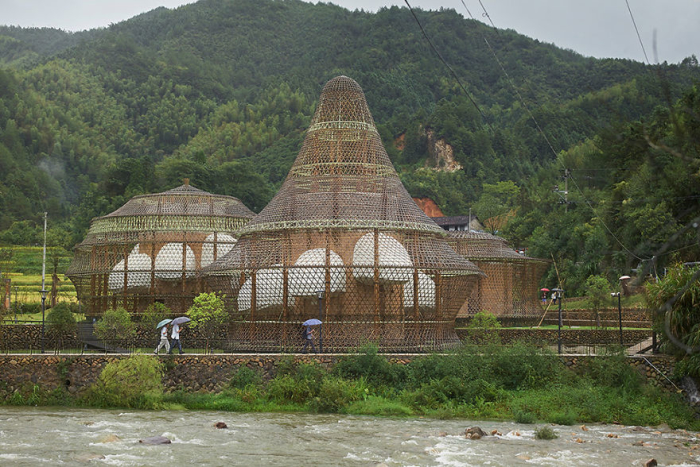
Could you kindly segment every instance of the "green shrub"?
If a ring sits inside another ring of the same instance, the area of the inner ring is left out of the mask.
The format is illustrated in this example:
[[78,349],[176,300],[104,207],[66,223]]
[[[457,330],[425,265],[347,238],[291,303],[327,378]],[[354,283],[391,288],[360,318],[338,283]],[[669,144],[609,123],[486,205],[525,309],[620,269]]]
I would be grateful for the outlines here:
[[88,401],[98,406],[115,407],[142,408],[140,409],[156,408],[162,400],[163,389],[162,378],[163,368],[158,359],[144,355],[133,355],[107,364],[100,374],[95,384],[92,385],[88,394]]
[[643,381],[641,375],[630,365],[626,362],[626,355],[623,348],[618,348],[606,356],[601,356],[589,359],[583,367],[585,374],[593,380],[595,385],[614,388],[637,395],[641,389]]
[[542,440],[552,440],[558,438],[558,437],[552,428],[547,426],[545,426],[535,430],[535,439]]
[[77,326],[75,318],[68,304],[64,302],[62,302],[51,308],[46,319],[46,325],[48,329],[48,333],[59,337],[59,338],[71,333],[75,332]]
[[289,375],[279,375],[268,383],[266,394],[269,399],[281,403],[287,403],[304,404],[317,394],[318,387],[314,387],[308,380],[302,380],[298,381]]
[[262,385],[262,376],[256,371],[246,366],[241,366],[234,374],[230,381],[229,385],[233,388],[244,389],[248,386],[259,387]]
[[494,373],[493,377],[498,381],[503,388],[511,390],[518,389],[545,387],[560,380],[564,368],[557,356],[549,351],[520,343],[497,350],[486,356],[494,360],[490,364]]
[[99,339],[106,341],[127,339],[134,336],[136,332],[134,324],[131,319],[131,315],[122,307],[117,307],[119,308],[106,310],[102,318],[94,326],[95,333]]
[[359,349],[357,354],[344,357],[336,364],[332,373],[346,379],[357,379],[364,378],[368,384],[377,387],[384,385],[398,389],[400,389],[406,380],[406,368],[402,365],[391,365],[384,355],[378,355],[378,347],[374,344],[366,344]]
[[363,379],[355,381],[350,381],[340,378],[331,376],[327,376],[322,380],[318,395],[311,400],[309,406],[312,411],[324,413],[338,413],[351,403],[362,399],[365,394],[366,385]]
[[513,411],[513,415],[515,422],[523,424],[533,424],[536,422],[537,418],[535,414],[531,412],[522,410],[515,409]]
[[570,426],[575,424],[577,420],[576,414],[572,411],[565,411],[563,412],[553,412],[548,418],[548,422],[560,425],[565,425]]
[[500,338],[498,334],[495,330],[500,328],[501,326],[496,316],[488,311],[482,311],[475,314],[470,321],[467,327],[467,335],[470,340],[476,343],[500,343]]

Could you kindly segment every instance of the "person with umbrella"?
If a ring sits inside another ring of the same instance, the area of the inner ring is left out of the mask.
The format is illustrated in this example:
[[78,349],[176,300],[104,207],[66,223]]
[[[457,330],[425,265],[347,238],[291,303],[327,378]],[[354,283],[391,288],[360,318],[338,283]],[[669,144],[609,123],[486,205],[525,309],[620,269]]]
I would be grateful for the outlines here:
[[168,353],[171,354],[177,344],[180,354],[184,354],[180,340],[179,336],[180,332],[180,325],[189,321],[190,321],[190,318],[184,317],[178,317],[172,321],[172,327],[171,338],[172,340],[171,347]]
[[161,348],[165,347],[166,350],[169,354],[170,348],[170,344],[168,340],[168,324],[173,320],[169,319],[165,319],[158,323],[156,327],[161,329],[160,334],[160,341],[157,347],[154,352],[157,356]]
[[311,328],[312,325],[316,325],[321,324],[321,321],[317,319],[311,319],[302,323],[303,329],[302,334],[302,338],[304,342],[301,353],[303,354],[307,353],[307,349],[310,344],[312,352],[317,354],[313,339],[313,331]]

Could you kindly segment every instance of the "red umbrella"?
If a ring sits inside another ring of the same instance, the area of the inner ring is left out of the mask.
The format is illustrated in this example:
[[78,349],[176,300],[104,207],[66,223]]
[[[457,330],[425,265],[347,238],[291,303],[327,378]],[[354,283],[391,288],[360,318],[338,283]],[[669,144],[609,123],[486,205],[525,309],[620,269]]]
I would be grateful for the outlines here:
[[551,290],[547,288],[541,288],[540,291],[547,292],[548,292]]

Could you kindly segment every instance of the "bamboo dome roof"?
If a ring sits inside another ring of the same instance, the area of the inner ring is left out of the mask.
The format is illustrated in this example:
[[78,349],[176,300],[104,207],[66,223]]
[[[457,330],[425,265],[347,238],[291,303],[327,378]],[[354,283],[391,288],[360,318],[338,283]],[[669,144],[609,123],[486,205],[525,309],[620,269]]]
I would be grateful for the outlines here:
[[477,260],[520,261],[536,261],[549,262],[546,260],[529,257],[522,255],[510,247],[505,239],[486,232],[472,231],[450,231],[448,234],[448,241],[458,253],[471,260]]
[[230,196],[212,194],[189,185],[186,179],[182,186],[159,193],[135,196],[118,209],[104,216],[93,219],[85,241],[80,245],[86,245],[102,242],[113,234],[144,231],[186,231],[209,232],[215,231],[230,232],[238,231],[243,224],[256,215],[238,199]]

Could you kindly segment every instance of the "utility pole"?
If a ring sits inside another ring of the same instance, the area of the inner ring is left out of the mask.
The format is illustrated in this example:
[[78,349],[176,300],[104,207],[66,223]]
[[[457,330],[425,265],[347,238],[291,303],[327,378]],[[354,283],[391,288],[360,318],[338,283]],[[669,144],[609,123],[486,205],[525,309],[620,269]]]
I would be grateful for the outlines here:
[[571,176],[571,170],[565,167],[562,177],[564,179],[565,187],[563,191],[559,189],[559,185],[554,185],[553,191],[557,193],[563,199],[559,202],[565,204],[565,212],[568,212],[568,203],[569,205],[568,196],[568,180]]
[[47,217],[48,212],[44,212],[44,236],[43,249],[42,272],[42,287],[41,292],[42,314],[42,320],[41,343],[41,353],[43,354],[45,350],[44,336],[45,334],[45,304],[47,292],[45,288],[45,273],[46,251],[46,239]]

